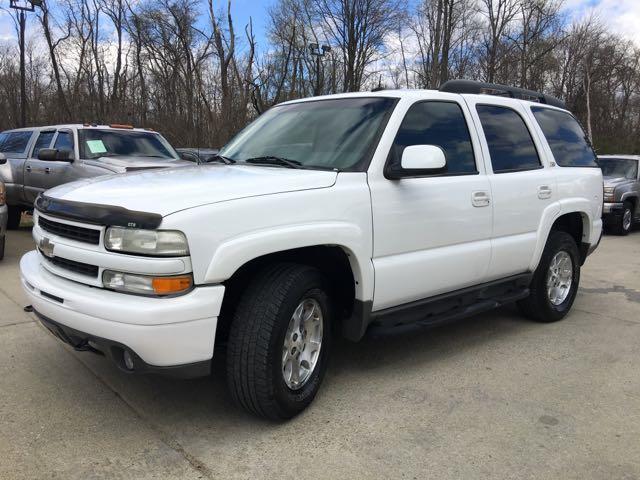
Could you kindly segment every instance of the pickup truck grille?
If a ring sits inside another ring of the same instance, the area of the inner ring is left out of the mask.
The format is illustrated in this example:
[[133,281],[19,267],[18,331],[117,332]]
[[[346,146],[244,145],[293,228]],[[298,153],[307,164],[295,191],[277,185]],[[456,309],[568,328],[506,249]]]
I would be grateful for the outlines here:
[[53,221],[47,219],[39,216],[38,223],[41,229],[59,236],[78,241],[91,244],[98,245],[100,241],[100,230],[85,228]]
[[62,269],[68,270],[75,273],[96,278],[99,273],[99,267],[92,265],[66,259],[59,257],[51,257],[46,259],[54,265]]

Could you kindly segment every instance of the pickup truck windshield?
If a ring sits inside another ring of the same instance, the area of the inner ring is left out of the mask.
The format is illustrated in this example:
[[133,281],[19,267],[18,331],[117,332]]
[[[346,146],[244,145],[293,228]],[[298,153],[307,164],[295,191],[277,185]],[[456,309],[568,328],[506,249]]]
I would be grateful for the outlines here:
[[598,161],[604,177],[623,177],[629,179],[636,179],[638,174],[638,161],[629,159],[617,158],[599,158]]
[[147,158],[157,158],[171,160],[179,158],[177,154],[164,138],[157,134],[149,132],[116,130],[86,129],[78,130],[80,157],[84,159],[94,159],[102,157],[114,157],[121,156]]
[[[391,98],[371,97],[373,98],[349,98],[311,101],[277,106],[266,112],[242,131],[220,151],[220,155],[236,162],[247,162],[256,165],[272,166],[296,165],[300,168],[339,169],[337,170],[355,169],[369,160],[380,134],[396,101]],[[280,160],[267,162],[266,158]]]

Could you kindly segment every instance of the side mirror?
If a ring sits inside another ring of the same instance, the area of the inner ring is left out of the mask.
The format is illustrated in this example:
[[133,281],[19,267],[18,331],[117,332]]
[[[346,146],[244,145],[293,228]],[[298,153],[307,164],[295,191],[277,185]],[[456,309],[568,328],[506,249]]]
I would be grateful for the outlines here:
[[49,161],[60,161],[73,162],[73,151],[66,149],[58,149],[44,148],[39,150],[38,155],[38,160]]
[[409,177],[425,176],[443,173],[447,172],[446,158],[444,152],[440,147],[433,145],[413,145],[404,148],[400,163],[396,163],[389,166],[386,173],[387,178],[398,179]]
[[2,153],[0,153],[0,165],[6,164],[7,163],[7,159],[6,156]]

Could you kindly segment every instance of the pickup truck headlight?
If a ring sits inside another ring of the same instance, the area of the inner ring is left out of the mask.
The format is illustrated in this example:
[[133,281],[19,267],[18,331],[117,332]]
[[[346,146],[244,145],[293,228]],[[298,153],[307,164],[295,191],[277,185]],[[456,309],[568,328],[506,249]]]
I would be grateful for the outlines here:
[[106,232],[104,243],[107,250],[118,252],[154,256],[170,257],[183,256],[187,256],[189,252],[186,236],[181,232],[177,231],[150,230],[132,229],[120,227],[109,227]]
[[605,187],[604,188],[604,201],[607,202],[612,202],[614,201],[615,193],[615,187],[607,186]]
[[6,192],[4,183],[0,182],[0,206],[1,206],[5,205],[6,201]]
[[159,276],[157,277],[133,274],[108,270],[104,270],[102,278],[104,287],[113,290],[121,292],[145,295],[162,296],[173,295],[185,293],[191,289],[193,285],[193,280],[192,275],[166,276]]

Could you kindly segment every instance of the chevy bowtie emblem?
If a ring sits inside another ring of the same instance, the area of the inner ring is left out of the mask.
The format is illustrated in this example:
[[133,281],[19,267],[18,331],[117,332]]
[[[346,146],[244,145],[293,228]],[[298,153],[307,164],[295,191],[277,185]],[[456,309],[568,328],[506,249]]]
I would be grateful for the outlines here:
[[40,251],[44,256],[48,258],[52,258],[54,255],[54,245],[47,237],[43,237],[39,242],[38,246]]

